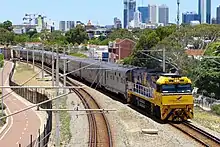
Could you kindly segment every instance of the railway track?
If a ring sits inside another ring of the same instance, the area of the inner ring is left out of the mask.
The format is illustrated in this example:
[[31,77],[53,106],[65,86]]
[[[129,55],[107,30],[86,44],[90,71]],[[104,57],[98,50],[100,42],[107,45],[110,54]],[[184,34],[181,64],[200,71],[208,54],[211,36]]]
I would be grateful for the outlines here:
[[203,130],[187,122],[182,122],[184,123],[177,124],[171,123],[169,124],[181,131],[189,136],[194,139],[201,144],[208,147],[219,147],[220,145],[220,138],[218,138]]
[[[95,113],[90,111],[87,111],[86,113],[88,118],[89,126],[89,142],[88,146],[91,147],[113,147],[113,142],[111,133],[110,126],[106,117],[105,114],[100,111]],[[97,102],[95,100],[92,95],[91,95],[85,90],[81,88],[82,89],[74,89],[75,88],[72,89],[81,100],[83,104],[86,109],[101,109]],[[74,85],[78,86],[80,85],[75,83],[68,77],[66,77],[66,84],[67,86],[71,86]],[[44,66],[44,71],[45,71],[50,74],[52,74],[52,70],[50,67],[46,66]],[[37,63],[34,65],[41,69],[41,64]],[[63,82],[63,78],[60,78],[60,81]]]

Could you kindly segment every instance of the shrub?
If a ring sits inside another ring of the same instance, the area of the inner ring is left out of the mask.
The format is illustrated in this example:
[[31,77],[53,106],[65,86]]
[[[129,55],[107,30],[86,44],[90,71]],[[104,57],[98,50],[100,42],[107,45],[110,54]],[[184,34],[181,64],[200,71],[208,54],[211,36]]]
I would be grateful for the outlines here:
[[[2,107],[1,103],[0,106],[0,112],[2,108]],[[5,107],[7,106],[3,105],[3,109],[7,108]]]
[[[6,122],[6,118],[2,119],[0,121],[0,126],[3,126]],[[2,113],[0,113],[0,117],[6,116],[6,114],[4,112],[2,116]]]
[[3,67],[4,63],[4,55],[2,54],[0,54],[0,67]]
[[215,105],[211,106],[211,110],[218,115],[220,115],[220,104],[217,105],[216,103]]

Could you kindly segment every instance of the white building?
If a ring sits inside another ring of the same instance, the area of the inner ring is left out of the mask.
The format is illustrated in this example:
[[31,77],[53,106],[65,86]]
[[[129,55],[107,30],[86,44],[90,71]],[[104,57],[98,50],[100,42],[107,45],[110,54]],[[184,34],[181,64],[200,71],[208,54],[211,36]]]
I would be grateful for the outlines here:
[[192,26],[199,25],[201,23],[198,21],[190,21],[190,25]]
[[143,21],[141,19],[141,15],[140,11],[137,10],[134,14],[134,28],[139,28],[140,27],[140,23]]
[[148,5],[149,13],[149,21],[152,23],[157,23],[157,6],[155,5]]

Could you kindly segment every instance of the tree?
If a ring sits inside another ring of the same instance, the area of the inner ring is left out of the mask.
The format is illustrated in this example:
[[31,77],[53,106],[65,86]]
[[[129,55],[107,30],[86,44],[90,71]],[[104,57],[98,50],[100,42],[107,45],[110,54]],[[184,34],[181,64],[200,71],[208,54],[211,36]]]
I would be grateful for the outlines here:
[[214,56],[220,55],[220,42],[214,42],[210,44],[209,44],[205,52],[205,55]]
[[158,36],[160,38],[160,42],[161,41],[165,38],[172,34],[176,31],[176,25],[170,25],[172,26],[158,27],[156,30],[156,32]]
[[108,37],[110,40],[115,40],[119,38],[119,39],[123,39],[127,38],[133,40],[135,40],[133,35],[132,32],[126,29],[116,29],[112,31]]
[[150,30],[152,31],[148,30],[141,35],[136,45],[135,49],[132,54],[132,57],[130,58],[126,58],[124,62],[126,64],[132,63],[133,65],[138,66],[144,66],[150,68],[154,68],[155,64],[158,64],[158,61],[154,60],[153,61],[151,57],[150,59],[148,55],[151,55],[151,52],[147,52],[147,50],[149,50],[153,47],[158,43],[160,39],[156,33],[157,32]]
[[32,30],[27,31],[27,33],[25,34],[29,35],[30,39],[31,38],[36,34],[38,34],[36,29]]
[[22,34],[20,35],[15,35],[14,40],[15,43],[24,43],[29,41],[30,39],[28,35],[26,34]]
[[214,61],[211,59],[203,59],[201,62],[194,71],[194,75],[196,75],[195,86],[198,87],[200,92],[203,90],[206,90],[208,93],[209,96],[212,93],[214,93],[219,100],[220,96],[220,92],[219,90],[220,86],[219,82],[220,84],[220,59],[215,59],[215,61]]
[[0,23],[0,28],[3,28],[9,31],[12,31],[13,30],[12,26],[12,22],[8,20],[6,21],[4,21],[1,25]]
[[13,42],[14,38],[14,33],[11,32],[3,28],[0,28],[0,43],[3,44],[8,44]]
[[87,34],[85,30],[86,29],[82,27],[84,26],[78,25],[76,27],[72,29],[65,33],[67,34],[65,35],[68,42],[71,43],[75,44],[75,43],[79,44],[83,43],[89,39]]

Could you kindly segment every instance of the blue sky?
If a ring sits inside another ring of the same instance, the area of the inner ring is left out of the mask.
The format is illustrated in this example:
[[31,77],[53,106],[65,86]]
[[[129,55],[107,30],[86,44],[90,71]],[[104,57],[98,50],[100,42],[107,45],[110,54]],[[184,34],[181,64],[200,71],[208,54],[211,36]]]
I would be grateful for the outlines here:
[[[57,22],[61,20],[80,20],[83,22],[88,22],[89,19],[95,24],[109,24],[113,24],[113,18],[116,16],[122,19],[123,17],[123,0],[34,0],[36,1],[30,0],[0,0],[1,4],[1,9],[0,22],[8,19],[14,22],[14,24],[18,24],[22,23],[22,19],[25,13],[38,13],[46,15],[49,18]],[[176,0],[142,0],[137,0],[137,6],[141,5],[143,1],[143,5],[152,4],[157,4],[155,5],[166,4],[170,9],[170,21],[175,23],[176,15]],[[197,1],[199,0],[180,0],[181,3],[180,8],[180,12],[191,11],[197,11],[197,6],[198,8]],[[212,17],[216,15],[216,7],[220,4],[220,0],[212,0]]]

